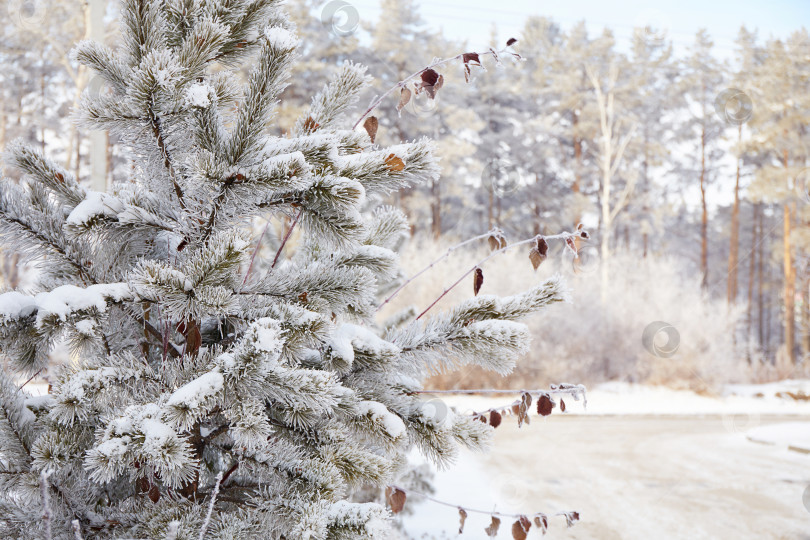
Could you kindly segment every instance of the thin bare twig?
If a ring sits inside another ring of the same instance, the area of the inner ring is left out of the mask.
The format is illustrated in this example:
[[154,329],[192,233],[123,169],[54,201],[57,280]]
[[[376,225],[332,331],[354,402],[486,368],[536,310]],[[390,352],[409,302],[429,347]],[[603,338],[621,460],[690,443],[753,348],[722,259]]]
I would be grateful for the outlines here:
[[[508,389],[478,389],[456,390],[419,390],[410,393],[413,394],[445,394],[462,395],[479,394],[477,395],[529,394],[536,398],[542,395],[569,395],[577,402],[581,397],[583,401],[583,407],[587,409],[587,398],[585,386],[580,384],[568,384],[564,383],[557,385],[551,385],[549,389],[520,390]],[[487,414],[493,411],[499,411],[510,408],[514,405],[519,404],[522,400],[518,399],[507,405],[495,407],[480,411],[474,411],[474,416],[479,416]]]
[[[390,487],[415,496],[422,497],[434,503],[456,509],[462,509],[469,513],[475,513],[492,516],[497,516],[501,517],[518,519],[522,517],[529,517],[525,514],[514,514],[495,511],[490,511],[478,509],[451,503],[437,499],[429,495],[413,490],[405,489],[399,486],[391,485]],[[568,516],[572,514],[572,510],[567,512],[557,512],[553,514],[538,513],[530,514],[531,517],[539,516]]]
[[414,394],[452,394],[456,395],[469,394],[521,394],[525,393],[536,394],[575,394],[582,393],[587,389],[582,385],[572,385],[564,384],[562,385],[553,385],[548,389],[521,390],[509,389],[461,389],[439,390],[418,390],[409,393]]
[[220,471],[217,475],[215,485],[211,494],[206,516],[206,517],[200,531],[199,540],[204,540],[205,534],[210,524],[216,498],[218,494],[221,483],[223,479],[223,473]]
[[462,59],[465,54],[478,54],[479,57],[489,55],[497,58],[499,54],[509,52],[506,47],[497,51],[491,48],[488,51],[479,53],[461,53],[449,58],[436,61],[410,75],[397,83],[375,99],[372,102],[368,108],[356,122],[351,129],[356,129],[372,111],[378,107],[386,97],[398,88],[404,88],[412,80],[420,76],[425,71],[436,68],[456,60]]
[[452,252],[462,247],[475,241],[489,237],[495,232],[495,229],[484,234],[476,236],[453,246],[447,250],[444,254],[434,260],[427,266],[406,280],[390,295],[377,307],[377,312],[389,302],[403,289],[414,280],[440,262],[444,259],[450,256]]
[[301,209],[290,226],[281,243],[275,256],[270,268],[274,268],[284,248],[292,233],[292,232],[300,218],[303,213],[303,209]]
[[256,257],[261,245],[264,236],[269,226],[270,221],[268,220],[258,240],[250,260],[250,263],[242,283],[242,288],[245,285],[251,273],[254,263]]
[[447,288],[423,311],[417,316],[415,320],[419,320],[423,316],[445,296],[477,268],[490,259],[514,247],[531,243],[536,241],[539,236],[547,240],[563,239],[579,237],[576,233],[564,232],[559,234],[550,236],[544,236],[540,235],[511,244],[503,248],[493,251],[487,256],[479,261],[468,270],[455,282]]
[[227,472],[223,475],[221,483],[221,485],[224,485],[225,483],[232,474],[236,471],[239,466],[239,461],[236,461]]
[[20,391],[23,388],[36,377],[42,372],[44,368],[43,368],[39,370],[34,374],[19,387]]

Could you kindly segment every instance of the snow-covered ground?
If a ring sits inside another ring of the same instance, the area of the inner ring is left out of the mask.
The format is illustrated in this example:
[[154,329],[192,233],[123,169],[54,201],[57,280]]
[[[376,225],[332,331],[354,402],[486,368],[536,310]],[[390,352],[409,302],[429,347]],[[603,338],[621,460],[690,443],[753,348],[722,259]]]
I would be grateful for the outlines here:
[[[582,520],[568,530],[562,517],[551,518],[548,538],[615,539],[785,539],[810,540],[810,455],[797,451],[810,444],[810,401],[802,397],[810,393],[810,381],[788,381],[766,385],[728,386],[720,397],[701,396],[687,391],[613,383],[599,386],[588,393],[588,409],[583,412],[581,403],[568,402],[567,414],[556,412],[547,418],[533,416],[531,425],[518,429],[514,418],[506,418],[497,431],[492,452],[486,456],[463,453],[455,467],[435,474],[436,499],[479,509],[524,513],[578,510]],[[463,535],[459,537],[457,510],[427,502],[411,502],[413,513],[401,518],[413,539],[484,538],[489,517],[470,513]],[[492,407],[493,397],[468,396],[446,399],[461,411]],[[500,538],[510,538],[511,523],[502,524]],[[531,531],[529,537],[540,538],[540,532]]]

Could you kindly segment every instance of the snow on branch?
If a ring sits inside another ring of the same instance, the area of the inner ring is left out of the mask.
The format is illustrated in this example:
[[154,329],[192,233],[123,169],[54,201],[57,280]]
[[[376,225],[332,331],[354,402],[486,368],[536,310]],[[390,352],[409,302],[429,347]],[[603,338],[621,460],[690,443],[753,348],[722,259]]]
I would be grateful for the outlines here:
[[39,293],[35,296],[31,296],[15,291],[0,294],[0,323],[7,323],[35,315],[37,327],[41,327],[45,322],[64,321],[77,315],[87,314],[91,312],[102,313],[106,312],[109,302],[117,302],[130,301],[134,299],[134,295],[125,283],[113,283],[111,284],[98,284],[83,288],[72,285],[63,285],[51,291]]

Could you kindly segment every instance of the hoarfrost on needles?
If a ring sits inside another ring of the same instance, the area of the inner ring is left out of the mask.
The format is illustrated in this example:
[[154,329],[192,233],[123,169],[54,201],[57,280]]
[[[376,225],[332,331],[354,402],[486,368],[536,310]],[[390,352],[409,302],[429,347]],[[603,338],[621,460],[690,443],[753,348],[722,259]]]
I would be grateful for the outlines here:
[[194,409],[209,398],[217,394],[222,390],[224,383],[224,377],[216,368],[208,373],[204,374],[184,385],[172,393],[167,402],[167,406],[178,406],[190,409]]
[[268,26],[264,32],[265,37],[272,46],[280,50],[287,50],[295,48],[298,45],[299,41],[296,35],[292,32],[280,27],[274,27]]
[[194,83],[187,89],[185,94],[186,104],[191,107],[207,108],[211,102],[209,97],[212,90],[208,84],[204,83]]

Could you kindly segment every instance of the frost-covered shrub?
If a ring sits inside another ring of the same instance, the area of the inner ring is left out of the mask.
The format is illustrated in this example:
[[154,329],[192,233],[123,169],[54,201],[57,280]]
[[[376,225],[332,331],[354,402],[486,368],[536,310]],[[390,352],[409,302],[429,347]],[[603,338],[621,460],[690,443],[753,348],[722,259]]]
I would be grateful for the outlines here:
[[[583,262],[575,273],[570,258],[559,246],[553,246],[546,261],[534,272],[529,261],[528,248],[518,248],[486,263],[482,294],[511,294],[520,289],[541,282],[557,272],[563,274],[571,288],[571,303],[554,306],[528,322],[533,342],[526,357],[509,377],[501,379],[480,370],[470,370],[437,377],[430,386],[485,387],[491,385],[502,387],[533,387],[551,382],[573,381],[590,383],[609,380],[622,380],[708,389],[720,382],[743,380],[749,376],[748,365],[732,339],[741,315],[739,308],[729,308],[724,300],[712,299],[701,291],[699,277],[691,276],[671,260],[618,254],[611,259],[610,280],[603,300],[596,251],[584,244]],[[438,266],[392,309],[401,309],[408,303],[423,305],[436,297],[458,271],[473,264],[485,253],[486,245],[474,250],[457,252]],[[403,262],[412,272],[417,271],[447,248],[415,239],[403,253]],[[666,348],[667,330],[659,331],[652,342],[654,347],[645,346],[643,335],[648,326],[657,322],[666,323],[678,332],[678,347],[671,355]],[[465,291],[453,291],[445,301],[451,303],[463,297]]]

